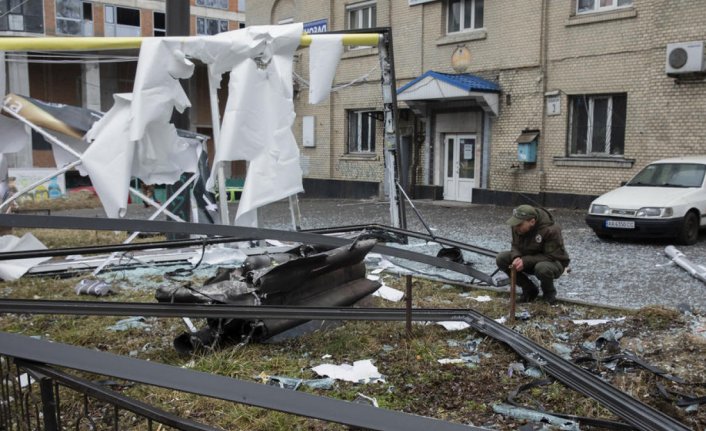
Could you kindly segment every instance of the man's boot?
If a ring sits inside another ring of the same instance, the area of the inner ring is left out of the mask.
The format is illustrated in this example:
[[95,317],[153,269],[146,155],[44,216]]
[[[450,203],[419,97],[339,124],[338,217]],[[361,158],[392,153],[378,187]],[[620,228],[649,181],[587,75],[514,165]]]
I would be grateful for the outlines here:
[[518,300],[519,303],[528,303],[534,301],[537,297],[539,293],[539,290],[535,283],[524,274],[519,272],[517,275],[517,283],[522,289],[522,293]]
[[550,281],[543,280],[541,283],[543,294],[543,300],[549,304],[552,305],[556,304],[557,300],[557,292],[554,286],[553,280],[548,280]]

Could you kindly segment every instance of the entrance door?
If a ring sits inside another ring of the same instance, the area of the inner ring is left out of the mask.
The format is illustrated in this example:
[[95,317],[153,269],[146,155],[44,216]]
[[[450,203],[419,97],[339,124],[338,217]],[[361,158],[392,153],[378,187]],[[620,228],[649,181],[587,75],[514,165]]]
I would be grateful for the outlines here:
[[472,190],[475,185],[475,160],[474,160],[476,140],[476,136],[468,134],[446,134],[444,142],[445,161],[444,174],[444,200],[450,200],[472,202]]

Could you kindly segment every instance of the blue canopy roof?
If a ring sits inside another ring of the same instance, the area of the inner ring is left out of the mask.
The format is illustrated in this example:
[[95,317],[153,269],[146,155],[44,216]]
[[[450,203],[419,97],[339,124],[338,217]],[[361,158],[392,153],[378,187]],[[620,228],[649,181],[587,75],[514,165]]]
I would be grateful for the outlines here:
[[448,74],[430,70],[408,83],[398,89],[397,92],[399,94],[420,81],[428,77],[432,77],[469,92],[473,91],[480,92],[500,93],[500,88],[498,84],[471,74]]

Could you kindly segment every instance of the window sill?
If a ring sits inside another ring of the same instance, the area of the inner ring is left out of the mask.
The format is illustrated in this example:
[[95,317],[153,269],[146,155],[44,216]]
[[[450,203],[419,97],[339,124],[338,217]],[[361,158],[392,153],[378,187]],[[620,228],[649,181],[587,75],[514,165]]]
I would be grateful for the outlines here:
[[553,162],[555,166],[582,167],[594,167],[617,168],[632,168],[635,162],[635,159],[629,159],[621,157],[602,157],[580,156],[573,157],[554,157]]
[[368,56],[378,55],[378,47],[366,47],[364,48],[350,49],[346,51],[342,54],[341,58],[345,59],[350,58],[356,58]]
[[343,154],[340,158],[340,160],[351,161],[378,161],[380,160],[378,155],[373,153],[369,154],[361,153],[349,153],[347,154]]
[[602,22],[626,19],[637,17],[637,11],[634,7],[631,8],[602,12],[587,13],[578,15],[570,16],[565,25],[566,26],[574,26]]
[[477,29],[479,30],[474,30],[456,33],[447,35],[436,40],[436,45],[438,46],[478,40],[483,40],[487,38],[487,31],[484,29]]

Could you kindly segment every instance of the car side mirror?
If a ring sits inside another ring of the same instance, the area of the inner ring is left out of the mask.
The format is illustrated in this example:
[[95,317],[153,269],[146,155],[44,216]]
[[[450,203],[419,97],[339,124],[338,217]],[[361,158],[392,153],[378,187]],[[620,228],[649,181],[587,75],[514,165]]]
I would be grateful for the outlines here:
[[627,183],[627,181],[621,181],[620,184],[621,187],[626,185]]

